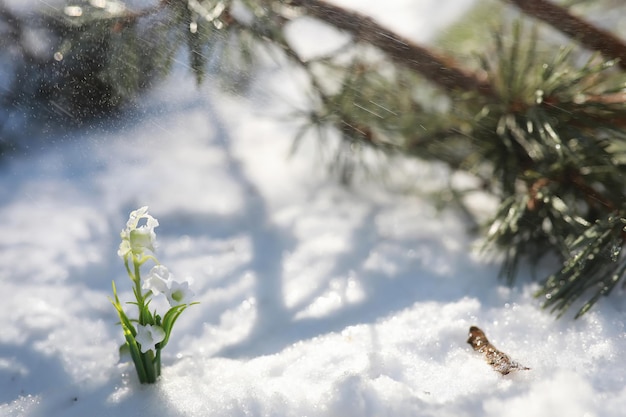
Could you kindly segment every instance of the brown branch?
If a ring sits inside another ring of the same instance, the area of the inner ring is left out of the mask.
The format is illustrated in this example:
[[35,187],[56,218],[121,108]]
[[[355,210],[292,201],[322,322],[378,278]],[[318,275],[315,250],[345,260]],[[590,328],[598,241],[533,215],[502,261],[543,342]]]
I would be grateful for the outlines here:
[[579,42],[586,47],[592,50],[600,52],[604,56],[609,59],[619,59],[619,65],[626,70],[626,44],[621,40],[609,32],[605,31],[578,17],[573,15],[566,9],[547,0],[507,0],[523,12],[549,24],[563,33]]
[[328,3],[322,0],[291,0],[290,4],[304,9],[308,14],[349,33],[359,40],[366,42],[378,48],[395,62],[419,73],[441,87],[449,91],[459,90],[477,92],[488,97],[496,97],[497,95],[491,85],[474,74],[463,69],[452,59],[436,53],[416,44],[412,41],[397,34],[380,25],[367,16]]

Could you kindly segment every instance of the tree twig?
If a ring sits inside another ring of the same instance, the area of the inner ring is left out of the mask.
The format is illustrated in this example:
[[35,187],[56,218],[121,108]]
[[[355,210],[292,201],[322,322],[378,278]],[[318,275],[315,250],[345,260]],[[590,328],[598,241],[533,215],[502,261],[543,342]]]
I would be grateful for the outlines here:
[[307,13],[353,35],[357,39],[370,44],[378,48],[389,56],[392,60],[421,74],[436,84],[449,91],[459,90],[476,92],[489,97],[496,97],[497,95],[491,85],[477,76],[463,69],[452,59],[436,53],[405,38],[387,29],[370,18],[359,13],[347,10],[341,7],[330,4],[322,0],[291,0],[289,4],[305,9]]
[[600,52],[604,56],[609,59],[619,59],[619,65],[626,70],[626,44],[621,40],[609,32],[605,31],[582,19],[572,14],[566,9],[547,0],[507,0],[525,13],[549,24],[563,33],[579,42],[586,47],[592,50]]

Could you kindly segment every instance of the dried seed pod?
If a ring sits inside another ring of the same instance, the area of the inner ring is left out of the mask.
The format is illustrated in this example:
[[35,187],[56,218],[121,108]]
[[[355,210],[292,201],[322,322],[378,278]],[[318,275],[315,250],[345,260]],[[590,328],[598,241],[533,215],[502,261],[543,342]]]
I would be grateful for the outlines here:
[[530,368],[523,366],[517,362],[512,360],[508,355],[498,350],[490,343],[482,330],[475,326],[471,326],[469,332],[469,337],[467,341],[472,347],[476,351],[483,353],[486,361],[490,365],[497,371],[504,375],[516,370],[529,370]]

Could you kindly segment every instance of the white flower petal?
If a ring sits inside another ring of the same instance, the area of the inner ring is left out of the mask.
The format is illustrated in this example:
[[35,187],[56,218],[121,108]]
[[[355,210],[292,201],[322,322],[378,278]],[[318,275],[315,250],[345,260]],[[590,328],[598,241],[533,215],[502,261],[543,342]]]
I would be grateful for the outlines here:
[[170,279],[171,275],[167,267],[163,265],[155,265],[150,271],[148,275],[145,279],[143,283],[142,288],[147,290],[151,290],[154,295],[156,295],[159,293],[168,293],[168,283]]
[[189,282],[185,281],[181,283],[171,280],[168,284],[168,290],[165,294],[171,307],[189,303],[191,298],[195,295],[193,291],[189,288]]
[[140,208],[131,212],[129,216],[129,220],[127,222],[127,229],[131,230],[136,228],[141,218],[153,217],[148,214],[148,206],[144,206]]
[[[131,252],[134,254],[142,254],[146,249],[154,252],[156,243],[156,234],[153,229],[159,226],[158,220],[148,214],[148,207],[145,206],[130,213],[129,218],[126,224],[126,228],[120,232],[122,242],[118,251],[118,255],[125,258]],[[138,226],[142,219],[145,219],[145,224]]]
[[140,349],[142,353],[145,353],[149,350],[156,350],[156,345],[165,339],[165,331],[159,326],[147,324],[148,325],[137,325],[137,333],[135,339],[140,345]]
[[117,253],[119,257],[125,258],[126,256],[131,250],[130,244],[128,240],[122,240],[122,241],[119,246],[118,252]]

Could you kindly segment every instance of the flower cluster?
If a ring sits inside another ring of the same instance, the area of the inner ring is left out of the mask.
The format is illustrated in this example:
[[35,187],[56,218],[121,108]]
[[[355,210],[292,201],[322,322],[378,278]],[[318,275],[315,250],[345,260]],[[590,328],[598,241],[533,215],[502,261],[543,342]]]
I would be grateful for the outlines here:
[[189,281],[179,282],[174,280],[174,276],[169,272],[168,268],[163,265],[156,265],[151,270],[149,274],[144,281],[142,288],[150,291],[155,295],[161,293],[165,295],[171,307],[187,304],[189,300],[194,294],[189,288]]
[[[130,319],[124,310],[117,294],[115,282],[112,283],[114,297],[111,301],[118,313],[126,341],[122,348],[128,349],[133,360],[140,382],[145,383],[154,383],[160,374],[161,360],[161,351],[167,344],[174,324],[182,312],[191,305],[197,304],[189,301],[194,294],[190,289],[188,281],[177,282],[166,266],[160,264],[154,254],[156,243],[156,234],[153,230],[159,226],[158,220],[148,214],[148,207],[143,207],[130,213],[129,219],[121,233],[121,242],[117,254],[123,259],[128,274],[132,282],[135,301],[129,303],[137,306],[139,316],[135,319]],[[164,294],[171,306],[164,316],[160,316],[156,311],[150,313],[149,306],[152,296]],[[141,266],[151,260],[154,264],[145,279],[141,277]]]
[[[156,243],[156,234],[153,229],[159,226],[158,220],[148,214],[148,207],[146,206],[131,212],[125,228],[120,234],[122,239],[118,251],[118,255],[126,260],[129,256],[133,255],[139,257],[143,256],[144,252],[147,250],[154,252]],[[146,224],[139,225],[144,218]]]

